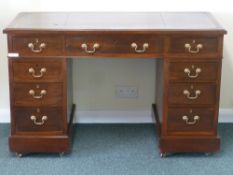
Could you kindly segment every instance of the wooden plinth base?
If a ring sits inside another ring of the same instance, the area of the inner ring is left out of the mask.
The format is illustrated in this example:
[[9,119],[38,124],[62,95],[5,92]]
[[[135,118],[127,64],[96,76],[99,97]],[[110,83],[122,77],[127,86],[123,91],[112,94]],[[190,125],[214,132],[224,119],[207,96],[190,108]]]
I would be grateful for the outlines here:
[[48,153],[60,153],[64,152],[65,153],[69,151],[70,145],[70,140],[69,136],[32,136],[34,137],[26,136],[10,136],[9,141],[9,146],[11,151],[14,152],[23,154],[35,152]]

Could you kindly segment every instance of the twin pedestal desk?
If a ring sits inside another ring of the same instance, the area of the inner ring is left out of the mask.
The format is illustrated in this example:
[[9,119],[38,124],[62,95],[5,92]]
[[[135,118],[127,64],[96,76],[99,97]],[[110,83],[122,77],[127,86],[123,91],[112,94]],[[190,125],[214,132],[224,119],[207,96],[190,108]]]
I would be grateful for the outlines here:
[[11,134],[9,138],[9,144],[10,150],[19,154],[34,152],[52,152],[63,153],[68,152],[71,145],[70,137],[74,107],[72,100],[72,59],[98,57],[102,58],[131,59],[137,58],[158,59],[156,66],[156,97],[155,102],[152,106],[155,118],[161,156],[174,152],[196,152],[211,153],[220,150],[220,139],[217,134],[220,88],[222,55],[223,51],[223,38],[226,32],[209,13],[178,13],[20,13],[4,31],[7,35],[8,44],[9,72],[11,112]]

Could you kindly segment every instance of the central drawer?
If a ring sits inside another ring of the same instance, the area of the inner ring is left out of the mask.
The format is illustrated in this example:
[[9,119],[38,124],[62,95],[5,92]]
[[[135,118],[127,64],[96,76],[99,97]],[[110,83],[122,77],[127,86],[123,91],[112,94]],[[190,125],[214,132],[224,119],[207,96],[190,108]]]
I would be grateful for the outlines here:
[[154,35],[142,34],[128,35],[130,34],[123,34],[119,35],[115,34],[107,34],[103,35],[91,34],[79,34],[81,35],[69,36],[66,39],[66,55],[75,56],[98,56],[102,57],[106,56],[117,57],[150,57],[154,58],[158,55],[162,55],[163,51],[163,37]]
[[17,106],[48,106],[46,105],[53,106],[61,106],[63,101],[63,98],[62,83],[15,83],[14,86],[14,105]]
[[48,132],[57,131],[62,131],[64,130],[63,125],[62,112],[62,108],[56,107],[52,107],[46,108],[48,107],[43,108],[35,107],[18,107],[14,109],[15,126],[17,132],[45,132],[50,131]]

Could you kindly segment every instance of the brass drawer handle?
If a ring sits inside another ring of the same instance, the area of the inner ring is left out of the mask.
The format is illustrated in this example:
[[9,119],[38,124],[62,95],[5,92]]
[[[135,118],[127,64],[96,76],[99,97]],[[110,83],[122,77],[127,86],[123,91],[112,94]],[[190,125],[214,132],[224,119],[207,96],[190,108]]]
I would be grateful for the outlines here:
[[29,89],[29,94],[32,95],[33,98],[36,99],[42,99],[45,94],[46,96],[47,92],[46,90],[42,90],[40,91],[40,95],[35,95],[35,92],[32,88],[30,91]]
[[193,118],[193,121],[189,121],[189,117],[187,116],[182,116],[182,120],[184,120],[187,125],[194,125],[199,121],[200,117],[197,115],[196,114]]
[[144,53],[145,52],[148,47],[149,49],[149,44],[148,43],[144,43],[142,46],[142,49],[138,49],[138,45],[134,42],[130,45],[132,46],[130,47],[134,49],[136,53]]
[[28,71],[33,77],[34,78],[39,78],[44,77],[42,76],[46,73],[47,69],[43,67],[43,68],[40,69],[40,73],[38,74],[35,73],[35,69],[31,67],[31,69],[30,67]]
[[28,49],[29,47],[31,51],[35,53],[41,53],[46,46],[46,44],[45,43],[41,43],[38,47],[38,49],[35,49],[36,45],[38,44],[38,40],[37,39],[35,44],[33,43],[28,43]]
[[188,99],[193,100],[197,99],[201,93],[201,91],[199,90],[195,90],[195,96],[191,96],[191,94],[186,88],[183,92],[183,93]]
[[184,49],[187,49],[189,53],[195,54],[199,53],[202,48],[203,48],[203,44],[198,43],[200,44],[196,44],[195,49],[192,48],[192,45],[194,45],[196,42],[194,39],[192,44],[186,43],[185,43],[184,47],[186,48]]
[[90,49],[92,50],[88,49],[88,47],[86,43],[83,43],[81,46],[81,47],[86,53],[91,54],[95,53],[96,52],[96,48],[97,50],[100,46],[100,44],[98,43],[94,43],[92,49]]
[[191,75],[191,70],[189,68],[185,68],[184,70],[184,74],[185,72],[188,76],[188,77],[193,79],[198,77],[202,70],[200,69],[202,68],[196,68],[195,71],[195,75]]
[[44,125],[45,121],[49,118],[46,116],[42,116],[41,121],[39,122],[37,121],[37,117],[33,115],[29,117],[31,118],[30,119],[34,122],[33,123],[38,126]]

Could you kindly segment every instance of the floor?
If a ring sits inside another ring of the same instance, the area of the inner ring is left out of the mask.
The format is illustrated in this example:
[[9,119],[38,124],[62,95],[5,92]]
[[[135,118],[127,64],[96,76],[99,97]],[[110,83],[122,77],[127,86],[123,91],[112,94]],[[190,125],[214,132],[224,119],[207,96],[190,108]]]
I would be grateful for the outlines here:
[[17,158],[14,154],[9,152],[8,147],[9,124],[0,124],[0,175],[59,175],[145,175],[168,175],[172,174],[183,175],[233,175],[233,124],[220,124],[219,129],[219,133],[221,137],[221,151],[210,156],[202,154],[173,154],[166,158],[161,159],[159,155],[158,144],[156,138],[154,126],[149,124],[139,124],[97,125],[77,125],[75,131],[73,147],[71,153],[61,157],[57,154],[33,154],[27,155],[21,158]]

